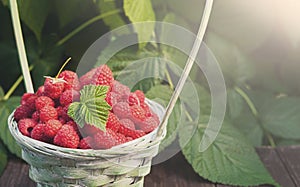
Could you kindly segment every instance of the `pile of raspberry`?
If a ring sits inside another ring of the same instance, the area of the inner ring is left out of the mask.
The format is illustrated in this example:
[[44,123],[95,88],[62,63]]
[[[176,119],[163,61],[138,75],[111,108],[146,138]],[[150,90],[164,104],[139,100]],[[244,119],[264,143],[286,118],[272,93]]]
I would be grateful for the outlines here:
[[[107,149],[143,136],[148,133],[152,132],[159,124],[159,118],[149,107],[145,101],[145,96],[143,92],[139,90],[131,92],[129,88],[114,79],[112,72],[107,65],[102,65],[91,70],[79,78],[76,73],[68,70],[61,72],[57,78],[53,78],[47,77],[43,86],[39,87],[36,93],[26,93],[22,96],[21,105],[14,111],[14,119],[17,121],[19,130],[22,134],[37,140],[68,148],[91,149]],[[96,127],[92,124],[85,124],[83,128],[79,127],[68,115],[68,107],[72,102],[79,101],[80,97],[80,91],[84,86],[89,84],[96,85],[105,85],[110,87],[105,100],[111,107],[106,124],[106,130],[105,132]]]

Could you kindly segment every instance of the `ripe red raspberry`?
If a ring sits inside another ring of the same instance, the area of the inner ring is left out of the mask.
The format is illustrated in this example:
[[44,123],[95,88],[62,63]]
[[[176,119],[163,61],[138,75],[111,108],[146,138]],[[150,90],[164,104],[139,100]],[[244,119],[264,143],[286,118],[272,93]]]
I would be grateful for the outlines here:
[[31,132],[31,138],[41,141],[46,142],[50,142],[49,138],[46,137],[44,133],[45,133],[45,124],[40,123],[36,125]]
[[64,90],[64,82],[60,80],[58,80],[54,78],[46,78],[44,84],[44,91],[45,95],[53,99],[55,99],[59,98],[62,93]]
[[72,71],[66,70],[62,72],[61,72],[58,77],[61,78],[66,81],[64,84],[64,86],[65,90],[72,89],[76,90],[80,90],[80,86],[79,79],[76,73]]
[[127,118],[130,116],[130,108],[128,103],[124,102],[120,102],[114,105],[112,110],[115,115],[120,119]]
[[136,90],[134,93],[138,98],[140,102],[140,103],[144,103],[145,99],[145,97],[144,93],[140,90]]
[[66,123],[65,124],[65,125],[69,125],[73,127],[79,136],[80,136],[80,134],[78,126],[73,120],[71,120]]
[[119,145],[124,143],[128,141],[127,140],[125,136],[123,134],[119,133],[114,133],[116,134],[115,137],[116,145]]
[[141,123],[136,124],[137,128],[138,129],[144,131],[145,133],[149,133],[156,129],[158,126],[159,125],[156,120],[152,117],[149,117],[145,119],[146,120]]
[[69,148],[77,148],[79,144],[80,139],[76,131],[72,126],[68,125],[63,125],[59,131],[57,133],[54,138],[53,143],[59,146]]
[[54,101],[49,97],[45,96],[42,96],[38,97],[35,101],[35,106],[36,110],[40,110],[46,106],[50,106],[54,107],[55,105]]
[[142,107],[138,105],[132,105],[134,106],[130,106],[130,114],[131,114],[130,116],[132,121],[136,124],[136,123],[140,123],[144,121],[146,118],[146,114]]
[[106,132],[100,131],[96,134],[94,136],[94,149],[108,149],[116,145],[116,134],[111,129],[107,129]]
[[32,115],[31,117],[34,121],[39,122],[39,111],[35,111]]
[[79,92],[75,90],[70,89],[65,91],[61,94],[60,99],[60,101],[59,99],[61,105],[64,106],[68,105],[75,101],[79,101],[80,95],[80,93]]
[[135,130],[135,126],[133,122],[129,119],[123,118],[125,119],[121,119],[120,122],[122,125],[130,129]]
[[25,93],[22,97],[21,101],[21,105],[26,105],[29,109],[33,111],[34,109],[35,111],[35,101],[37,98],[37,96],[35,94],[31,93]]
[[101,130],[93,125],[87,124],[85,124],[83,128],[79,128],[79,130],[81,134],[83,137],[90,136],[91,136],[101,131]]
[[58,119],[58,115],[56,109],[54,107],[50,106],[46,106],[40,110],[40,121],[45,122],[46,122],[51,119]]
[[138,105],[140,105],[140,103],[139,99],[135,93],[130,93],[128,97],[127,101],[129,104],[129,106]]
[[106,128],[108,128],[116,132],[117,132],[118,128],[119,130],[120,122],[116,115],[111,112],[109,112],[109,114],[106,125]]
[[21,98],[21,105],[25,105],[25,104],[28,99],[29,98],[31,98],[29,97],[36,95],[33,93],[24,93],[22,97]]
[[145,112],[146,117],[151,117],[152,116],[152,112],[149,106],[144,102],[142,103],[140,103],[140,105],[143,109]]
[[96,72],[95,73],[92,78],[92,84],[99,85],[104,85],[111,86],[113,82],[114,79],[113,76],[112,72],[108,66],[104,64],[97,68]]
[[19,130],[23,135],[31,137],[30,136],[31,132],[33,128],[34,127],[35,127],[37,123],[33,120],[29,118],[23,118],[25,119],[21,119],[18,123],[18,126]]
[[31,109],[24,105],[19,106],[16,110],[15,109],[14,116],[15,120],[18,121],[21,119],[30,117],[32,114],[33,113]]
[[71,120],[72,119],[68,116],[67,111],[68,113],[68,107],[69,105],[65,106],[59,106],[56,108],[58,116],[58,118],[60,118],[64,120],[66,122]]
[[116,80],[114,80],[113,83],[112,88],[112,92],[116,93],[121,96],[126,95],[128,96],[130,93],[130,89],[126,86],[122,84]]
[[40,86],[37,91],[36,94],[38,96],[43,96],[44,94],[44,86]]
[[92,146],[93,148],[93,138],[89,136],[86,137],[80,140],[79,146],[77,146],[81,149],[91,149]]
[[44,133],[47,137],[52,139],[55,136],[62,126],[62,124],[59,120],[51,119],[52,120],[48,120],[46,123],[45,128],[45,133]]
[[117,104],[119,96],[119,95],[113,92],[108,92],[106,98],[105,99],[109,105],[113,107],[116,103]]
[[140,130],[136,130],[130,129],[121,124],[121,126],[119,128],[118,132],[122,134],[127,137],[130,137],[134,139],[141,137],[145,135],[145,132],[144,132]]
[[81,88],[86,85],[92,84],[92,78],[95,73],[97,70],[97,68],[94,68],[92,69],[85,74],[81,76],[79,80],[80,80],[80,82]]

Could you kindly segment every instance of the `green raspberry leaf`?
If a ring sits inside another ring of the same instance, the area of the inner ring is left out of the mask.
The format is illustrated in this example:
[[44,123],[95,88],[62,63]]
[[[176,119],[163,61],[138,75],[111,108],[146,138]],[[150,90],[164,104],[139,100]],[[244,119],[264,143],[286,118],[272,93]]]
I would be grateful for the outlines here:
[[85,124],[89,124],[95,126],[103,131],[107,130],[105,128],[109,113],[109,111],[111,108],[109,104],[105,100],[107,92],[108,92],[109,88],[108,86],[107,86],[88,85],[83,87],[83,88],[80,92],[81,96],[80,97],[80,102],[75,102],[70,105],[68,109],[68,114],[80,127],[84,127]]
[[207,150],[203,152],[199,152],[199,147],[201,144],[202,137],[209,139],[211,138],[210,134],[214,129],[208,130],[206,122],[200,122],[197,130],[192,136],[191,140],[185,145],[186,139],[190,137],[191,135],[190,127],[186,126],[179,130],[179,139],[183,154],[187,160],[192,166],[195,171],[201,176],[213,182],[231,185],[242,186],[254,186],[262,184],[270,184],[277,185],[268,172],[262,163],[254,149],[247,141],[243,135],[230,124],[225,122],[216,138]]

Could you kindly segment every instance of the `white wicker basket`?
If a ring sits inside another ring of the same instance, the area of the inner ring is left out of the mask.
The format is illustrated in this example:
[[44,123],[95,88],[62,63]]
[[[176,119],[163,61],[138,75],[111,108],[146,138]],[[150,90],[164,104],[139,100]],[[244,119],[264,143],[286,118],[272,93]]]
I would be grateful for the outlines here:
[[[160,137],[157,137],[157,129],[154,131],[142,137],[121,145],[116,146],[106,150],[85,150],[64,148],[50,144],[38,141],[23,135],[19,132],[17,125],[13,118],[13,112],[8,119],[9,130],[22,149],[22,157],[30,166],[29,174],[30,178],[36,182],[38,186],[49,186],[53,187],[64,186],[117,186],[143,186],[144,177],[150,172],[152,159],[158,152],[159,145],[166,133],[166,128]],[[147,102],[151,108],[159,117],[161,121],[165,111],[162,106],[153,101],[147,100]]]

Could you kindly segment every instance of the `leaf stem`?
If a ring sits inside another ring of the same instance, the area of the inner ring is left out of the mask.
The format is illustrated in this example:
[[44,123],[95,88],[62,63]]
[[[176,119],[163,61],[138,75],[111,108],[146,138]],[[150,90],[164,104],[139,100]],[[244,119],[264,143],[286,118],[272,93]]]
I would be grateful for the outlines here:
[[71,57],[69,57],[64,63],[58,72],[55,78],[57,79],[64,68],[71,59]]
[[[8,91],[4,96],[3,99],[4,101],[9,99],[9,98],[19,85],[22,81],[23,79],[23,75],[20,75],[18,78]],[[32,64],[29,68],[30,72],[32,70],[34,66]]]
[[114,10],[107,12],[104,13],[94,17],[90,19],[84,23],[82,24],[77,28],[65,36],[65,37],[58,41],[56,45],[59,46],[61,46],[63,44],[75,35],[93,23],[106,17],[122,12],[122,10],[121,9],[118,9]]
[[255,107],[253,103],[246,93],[240,88],[236,86],[235,88],[234,86],[234,90],[241,95],[248,105],[251,111],[256,118],[258,115],[257,109]]
[[165,71],[166,77],[170,86],[171,90],[174,90],[174,85],[172,81],[171,77],[167,69]]
[[[258,112],[254,104],[245,92],[240,88],[236,86],[235,85],[234,90],[241,95],[248,105],[251,111],[257,120],[258,116]],[[271,134],[266,130],[264,128],[260,123],[258,123],[263,130],[266,135],[267,139],[268,139],[269,143],[272,147],[276,147],[275,141],[274,140]]]

